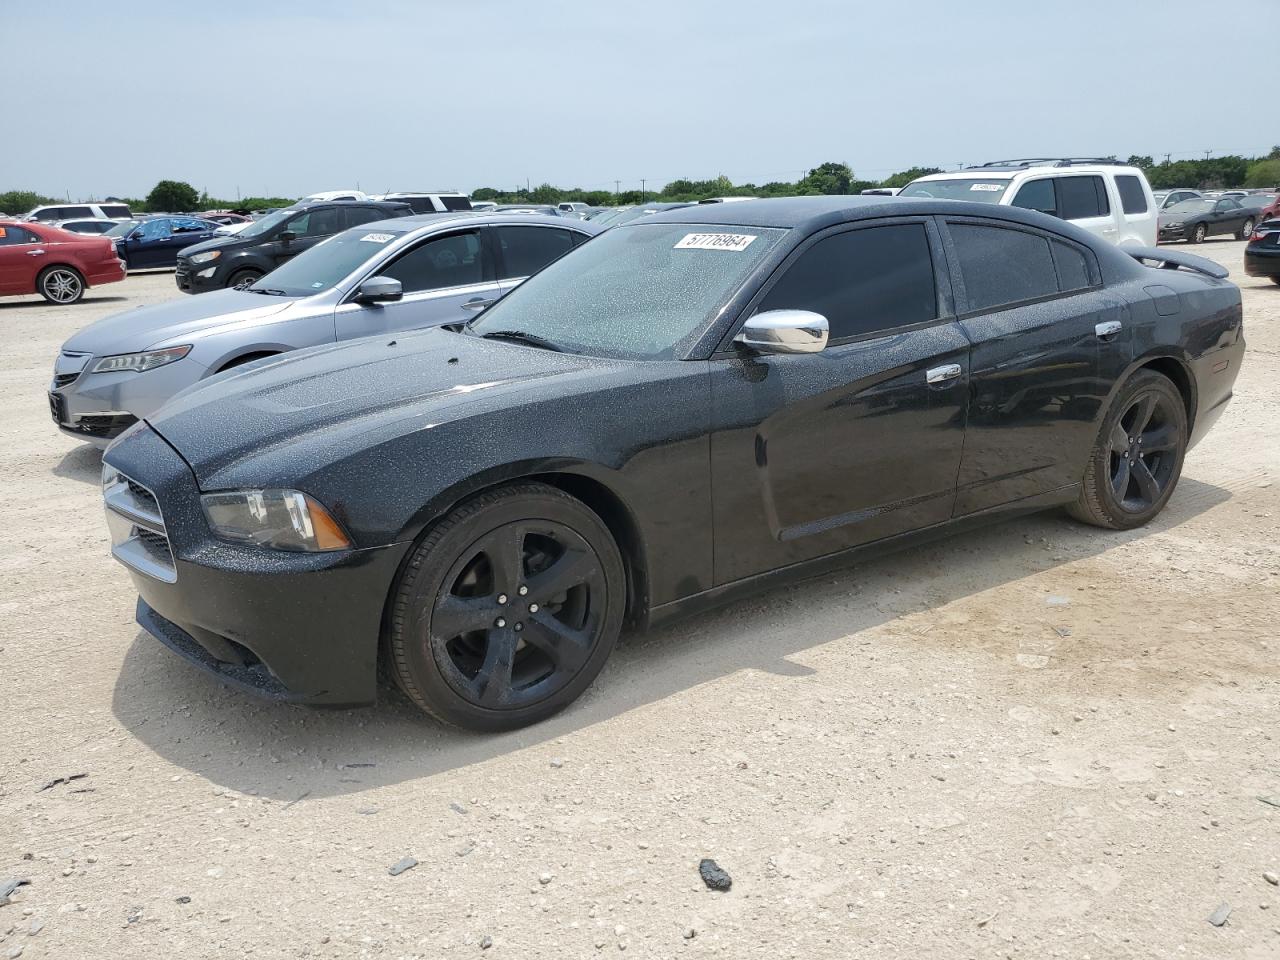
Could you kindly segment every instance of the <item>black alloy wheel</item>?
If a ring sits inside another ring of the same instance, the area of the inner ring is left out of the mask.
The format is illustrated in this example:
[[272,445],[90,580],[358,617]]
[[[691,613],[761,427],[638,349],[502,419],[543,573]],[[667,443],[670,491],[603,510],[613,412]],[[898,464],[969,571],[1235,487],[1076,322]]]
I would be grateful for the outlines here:
[[1240,240],[1248,240],[1254,229],[1255,224],[1254,220],[1250,218],[1245,220],[1236,236]]
[[540,484],[523,484],[491,491],[461,506],[434,528],[410,558],[396,598],[389,639],[394,677],[416,704],[439,719],[465,727],[487,730],[511,729],[545,718],[574,700],[599,672],[619,634],[625,602],[625,579],[620,555],[606,526],[585,505],[554,488]]
[[239,288],[246,287],[255,282],[264,275],[260,272],[252,270],[239,270],[230,276],[226,284],[227,288]]
[[1164,508],[1179,478],[1188,436],[1187,412],[1182,396],[1168,378],[1151,370],[1141,370],[1119,391],[1105,417],[1086,469],[1080,499],[1068,509],[1074,516],[1089,523],[1114,529],[1130,529],[1148,523]]
[[1195,225],[1191,238],[1191,242],[1197,244],[1203,243],[1207,235],[1207,228],[1204,222]]

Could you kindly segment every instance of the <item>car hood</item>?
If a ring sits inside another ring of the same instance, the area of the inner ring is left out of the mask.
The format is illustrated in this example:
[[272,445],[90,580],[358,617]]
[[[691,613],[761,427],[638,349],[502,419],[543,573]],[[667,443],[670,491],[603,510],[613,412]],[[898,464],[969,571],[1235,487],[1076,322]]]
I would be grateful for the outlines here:
[[[149,419],[149,423],[188,461],[204,490],[239,483],[293,482],[327,458],[337,459],[364,448],[364,436],[377,430],[402,430],[404,421],[412,421],[411,429],[430,429],[471,409],[520,406],[536,386],[564,390],[566,378],[582,381],[616,366],[615,362],[566,354],[436,329],[390,338],[382,336],[317,347],[259,361],[187,388]],[[237,469],[252,461],[274,461],[285,466],[279,476]]]
[[107,317],[84,328],[63,344],[63,351],[106,355],[140,351],[158,343],[201,333],[218,326],[269,317],[294,304],[297,298],[271,296],[230,289],[225,289],[154,305],[143,306]]
[[230,235],[216,235],[210,239],[181,248],[180,255],[184,257],[188,257],[196,253],[245,245],[246,239],[235,234]]

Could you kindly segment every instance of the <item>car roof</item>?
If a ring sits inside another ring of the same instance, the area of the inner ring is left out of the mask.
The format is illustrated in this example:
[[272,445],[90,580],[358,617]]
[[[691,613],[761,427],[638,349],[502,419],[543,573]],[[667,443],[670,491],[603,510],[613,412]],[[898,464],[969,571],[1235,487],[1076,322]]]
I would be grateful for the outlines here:
[[401,234],[425,228],[438,228],[443,226],[480,224],[525,226],[539,224],[563,229],[567,228],[590,234],[602,232],[603,228],[590,222],[557,216],[537,214],[522,214],[499,211],[455,211],[419,214],[373,222],[348,229],[366,229]]
[[316,200],[300,202],[287,208],[277,208],[281,210],[302,211],[317,207],[324,207],[350,205],[369,206],[391,210],[404,208],[409,205],[402,201],[346,200]]
[[[925,216],[932,215],[975,216],[1045,227],[1046,216],[1024,208],[977,202],[875,195],[867,196],[830,195],[752,200],[739,203],[698,205],[658,213],[616,227],[623,229],[655,223],[680,223],[790,229],[797,228],[809,232],[844,222],[900,216]],[[1059,231],[1063,229],[1063,221],[1051,218]]]

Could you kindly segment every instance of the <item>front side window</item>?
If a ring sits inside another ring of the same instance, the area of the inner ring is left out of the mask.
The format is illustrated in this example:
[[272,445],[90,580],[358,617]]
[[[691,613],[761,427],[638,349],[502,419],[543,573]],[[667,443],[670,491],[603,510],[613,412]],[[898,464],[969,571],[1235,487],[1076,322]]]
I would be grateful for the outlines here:
[[62,208],[56,207],[49,207],[37,211],[34,215],[34,219],[38,221],[50,221],[67,218],[62,215]]
[[1103,179],[1099,176],[1069,176],[1056,179],[1059,213],[1063,219],[1073,220],[1104,216],[1110,214],[1110,208]]
[[1006,191],[1011,181],[1007,178],[991,178],[973,177],[971,178],[952,178],[941,180],[916,181],[906,186],[900,191],[899,196],[973,201],[998,203]]
[[675,358],[703,334],[787,231],[780,229],[715,224],[639,223],[610,230],[544,268],[478,317],[469,327],[478,334],[515,329],[548,340],[566,351],[633,360],[658,360]]
[[1053,179],[1041,179],[1027,182],[1020,189],[1012,201],[1012,205],[1037,211],[1054,216],[1058,216],[1058,210],[1056,193]]
[[481,283],[492,277],[492,271],[487,269],[478,230],[430,239],[410,250],[381,271],[380,275],[399,279],[405,294]]
[[962,223],[948,224],[956,248],[969,311],[989,310],[1006,305],[1056,295],[1059,287],[1049,240],[1042,236],[1015,229]]
[[143,222],[137,233],[137,238],[146,241],[151,241],[169,238],[171,231],[171,221],[166,218],[149,219]]
[[1125,214],[1141,214],[1147,212],[1148,206],[1145,192],[1138,177],[1133,175],[1117,175],[1115,179],[1122,205],[1122,209]]
[[937,302],[933,269],[926,228],[921,224],[899,224],[850,231],[822,238],[800,254],[761,302],[759,310],[788,309],[808,310],[823,315],[828,321],[831,340],[860,336],[937,319]]
[[253,286],[281,291],[287,296],[310,296],[330,289],[370,260],[380,255],[383,250],[400,237],[399,233],[372,232],[359,229],[345,232],[315,245],[290,259]]
[[529,226],[498,226],[494,230],[501,248],[504,268],[500,279],[528,277],[569,251],[574,245],[569,231],[545,227]]

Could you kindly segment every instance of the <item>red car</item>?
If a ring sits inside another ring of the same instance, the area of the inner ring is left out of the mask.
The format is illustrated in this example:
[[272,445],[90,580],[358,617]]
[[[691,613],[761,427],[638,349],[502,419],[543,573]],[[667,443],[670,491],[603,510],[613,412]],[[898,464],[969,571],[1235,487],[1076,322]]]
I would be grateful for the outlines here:
[[117,257],[113,241],[107,237],[74,233],[40,223],[0,221],[0,296],[38,293],[51,303],[68,304],[79,301],[88,287],[123,280],[126,275],[126,264]]

